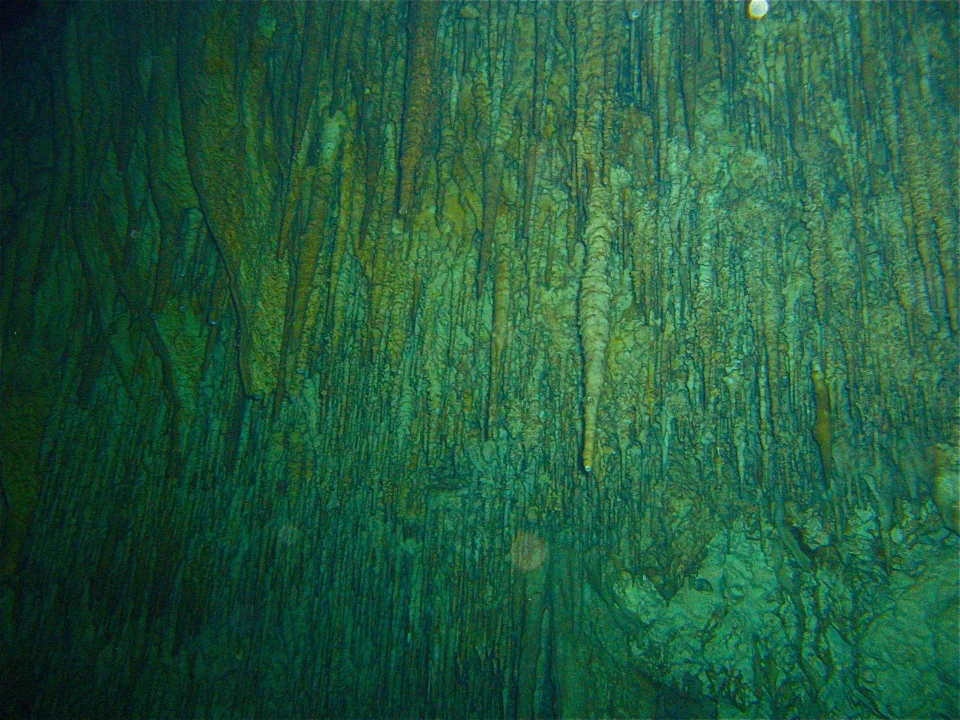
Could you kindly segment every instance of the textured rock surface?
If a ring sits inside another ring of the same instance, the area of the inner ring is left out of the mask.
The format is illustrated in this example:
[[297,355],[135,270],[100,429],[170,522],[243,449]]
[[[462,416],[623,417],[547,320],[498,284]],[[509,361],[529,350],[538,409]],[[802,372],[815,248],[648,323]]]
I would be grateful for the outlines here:
[[0,715],[177,716],[949,717],[958,715],[956,460],[958,409],[958,16],[956,3],[776,2],[755,22],[742,3],[629,3],[161,3],[44,5],[22,22],[3,22],[0,157],[0,433],[2,509]]

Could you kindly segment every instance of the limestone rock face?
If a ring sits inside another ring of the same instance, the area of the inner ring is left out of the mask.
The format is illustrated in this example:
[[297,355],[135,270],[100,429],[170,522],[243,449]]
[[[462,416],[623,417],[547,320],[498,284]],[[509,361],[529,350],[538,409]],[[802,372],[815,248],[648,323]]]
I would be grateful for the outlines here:
[[[810,574],[799,574],[774,553],[768,552],[763,530],[758,534],[739,521],[709,542],[705,556],[688,583],[666,601],[646,577],[626,574],[611,581],[609,597],[616,598],[616,610],[636,619],[629,634],[634,663],[662,668],[671,687],[684,687],[690,695],[715,698],[721,717],[775,717],[804,713],[807,701],[789,688],[793,672],[814,680],[821,689],[819,702],[833,714],[851,716],[862,714],[864,702],[868,700],[868,713],[888,713],[900,717],[952,712],[960,688],[954,668],[958,656],[957,595],[960,591],[955,542],[933,550],[927,545],[901,545],[902,561],[912,569],[883,580],[869,577],[872,558],[861,554],[855,542],[847,544],[847,572],[862,579],[855,593],[848,580],[830,564],[818,564]],[[613,652],[620,638],[599,619],[611,611],[599,602],[592,606],[598,642]],[[947,684],[946,692],[928,696],[931,677]],[[786,652],[791,646],[799,655],[799,660]],[[877,519],[865,516],[866,528]]]
[[954,533],[960,533],[960,463],[958,463],[958,451],[955,445],[940,444],[934,448],[934,460],[935,472],[931,489],[931,495],[945,526]]
[[794,2],[737,2],[462,2],[458,0],[198,3],[0,3],[0,717],[955,717],[958,713],[957,450],[960,385],[958,240],[959,33],[956,3]]

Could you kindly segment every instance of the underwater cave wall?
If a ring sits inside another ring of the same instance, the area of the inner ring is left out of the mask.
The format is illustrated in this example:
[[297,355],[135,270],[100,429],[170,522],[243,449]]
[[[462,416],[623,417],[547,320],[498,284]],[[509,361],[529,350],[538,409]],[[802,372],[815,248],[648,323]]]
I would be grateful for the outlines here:
[[3,38],[2,257],[0,294],[3,509],[3,710],[77,716],[706,716],[951,715],[957,711],[957,251],[958,24],[956,3],[774,2],[765,18],[749,19],[743,2],[435,2],[50,4]]

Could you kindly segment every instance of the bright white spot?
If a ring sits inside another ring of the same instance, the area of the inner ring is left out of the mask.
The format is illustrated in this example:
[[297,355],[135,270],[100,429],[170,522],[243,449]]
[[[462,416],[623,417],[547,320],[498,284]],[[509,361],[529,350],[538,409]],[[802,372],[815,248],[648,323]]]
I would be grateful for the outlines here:
[[750,0],[747,11],[750,18],[753,19],[761,19],[766,15],[769,9],[769,4],[768,0]]

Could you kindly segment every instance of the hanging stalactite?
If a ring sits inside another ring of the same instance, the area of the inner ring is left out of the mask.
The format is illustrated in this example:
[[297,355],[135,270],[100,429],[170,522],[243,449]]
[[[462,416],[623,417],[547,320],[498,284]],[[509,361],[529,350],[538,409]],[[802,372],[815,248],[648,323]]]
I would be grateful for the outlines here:
[[584,399],[582,464],[587,473],[593,470],[596,447],[597,410],[606,375],[606,356],[610,333],[610,311],[611,291],[608,276],[608,267],[612,229],[610,217],[610,197],[605,187],[598,185],[590,189],[588,204],[588,219],[584,236],[586,255],[579,296],[579,311],[580,331],[584,361]]
[[604,120],[609,118],[611,108],[606,106],[612,90],[607,89],[604,53],[609,12],[605,5],[597,4],[577,22],[585,49],[578,71],[577,120],[575,139],[577,164],[585,169],[587,192],[586,212],[587,216],[583,239],[586,252],[580,284],[578,314],[583,363],[583,409],[582,466],[587,474],[593,471],[597,439],[596,432],[598,406],[605,381],[610,325],[611,286],[607,275],[613,232],[611,197],[603,173],[605,150]]

